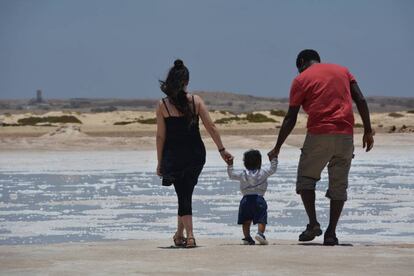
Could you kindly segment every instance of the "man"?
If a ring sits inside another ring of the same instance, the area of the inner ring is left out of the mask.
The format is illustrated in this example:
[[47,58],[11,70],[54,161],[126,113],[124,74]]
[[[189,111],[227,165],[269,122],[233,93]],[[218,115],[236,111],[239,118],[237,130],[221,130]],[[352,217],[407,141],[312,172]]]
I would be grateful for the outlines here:
[[310,241],[321,235],[322,231],[316,217],[315,204],[315,186],[325,166],[328,165],[329,185],[326,195],[330,200],[330,220],[324,235],[324,245],[337,245],[336,228],[344,203],[347,199],[348,175],[353,155],[353,132],[354,120],[352,108],[352,99],[356,105],[364,125],[363,146],[367,152],[372,149],[374,142],[374,132],[371,128],[368,106],[356,81],[347,68],[338,65],[320,63],[320,57],[316,51],[307,49],[300,52],[296,61],[296,65],[300,74],[293,81],[290,93],[289,109],[285,117],[275,146],[268,154],[271,159],[278,156],[280,148],[296,124],[297,115],[301,106],[308,115],[307,133],[299,163],[296,187],[296,192],[301,196],[309,221],[305,231],[299,236],[299,241]]

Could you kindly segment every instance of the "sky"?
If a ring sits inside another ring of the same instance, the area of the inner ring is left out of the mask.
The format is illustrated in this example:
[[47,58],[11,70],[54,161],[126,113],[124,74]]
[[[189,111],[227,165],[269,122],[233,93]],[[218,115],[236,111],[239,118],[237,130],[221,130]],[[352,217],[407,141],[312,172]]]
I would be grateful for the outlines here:
[[180,0],[134,0],[0,0],[0,99],[32,98],[37,89],[41,89],[46,98],[157,98],[163,96],[158,84],[158,79],[164,79],[175,58],[181,58],[190,70],[189,90],[220,91],[271,97],[288,97],[290,85],[297,72],[295,65],[296,56],[301,49],[310,48],[318,51],[323,62],[336,63],[346,66],[355,75],[364,94],[370,96],[414,96],[411,80],[414,74],[414,1],[350,0],[337,1],[295,0],[290,1]]

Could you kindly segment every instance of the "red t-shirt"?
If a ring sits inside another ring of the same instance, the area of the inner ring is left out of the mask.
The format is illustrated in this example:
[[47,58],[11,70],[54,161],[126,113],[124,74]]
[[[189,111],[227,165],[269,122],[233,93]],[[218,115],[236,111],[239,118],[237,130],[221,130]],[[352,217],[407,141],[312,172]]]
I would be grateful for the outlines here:
[[302,106],[308,116],[307,128],[309,133],[314,134],[353,134],[354,119],[352,107],[352,99],[350,89],[350,83],[356,81],[352,74],[343,66],[332,64],[325,64],[317,63],[312,65],[294,79],[291,87],[290,96],[290,106]]

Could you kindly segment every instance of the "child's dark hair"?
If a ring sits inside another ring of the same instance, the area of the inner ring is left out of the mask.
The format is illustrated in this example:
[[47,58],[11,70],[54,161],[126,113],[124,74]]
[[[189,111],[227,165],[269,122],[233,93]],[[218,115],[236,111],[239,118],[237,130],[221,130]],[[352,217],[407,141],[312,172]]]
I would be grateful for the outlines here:
[[165,81],[159,80],[160,88],[169,98],[171,102],[177,109],[180,112],[191,122],[194,116],[194,115],[187,98],[187,94],[184,90],[189,81],[189,71],[184,64],[182,60],[178,59],[174,61],[174,65],[169,71],[167,77]]
[[252,149],[250,150],[245,152],[244,155],[244,164],[247,170],[257,170],[261,168],[262,159],[260,151]]

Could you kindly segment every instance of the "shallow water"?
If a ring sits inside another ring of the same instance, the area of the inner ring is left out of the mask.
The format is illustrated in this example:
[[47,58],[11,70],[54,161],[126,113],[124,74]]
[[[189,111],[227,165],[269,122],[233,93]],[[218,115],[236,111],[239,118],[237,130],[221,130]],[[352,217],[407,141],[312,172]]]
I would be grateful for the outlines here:
[[[116,239],[170,238],[175,229],[177,203],[173,188],[160,186],[160,180],[153,172],[156,164],[154,151],[103,151],[51,152],[1,152],[0,160],[0,244],[18,244],[93,241]],[[414,146],[383,147],[379,146],[369,154],[357,149],[350,176],[349,199],[346,204],[337,230],[343,241],[414,241]],[[216,151],[208,151],[208,161],[196,187],[192,202],[196,236],[241,238],[241,229],[236,223],[240,195],[237,182],[228,180],[224,166]],[[286,146],[281,154],[277,173],[269,179],[269,187],[265,197],[268,203],[268,222],[267,235],[269,239],[297,239],[297,235],[303,230],[307,220],[300,198],[295,192],[294,187],[299,149]],[[317,187],[317,207],[318,217],[324,230],[329,214],[329,202],[324,196],[327,184],[327,175],[325,170],[322,179]],[[236,166],[241,166],[242,150],[232,150],[236,157]]]

